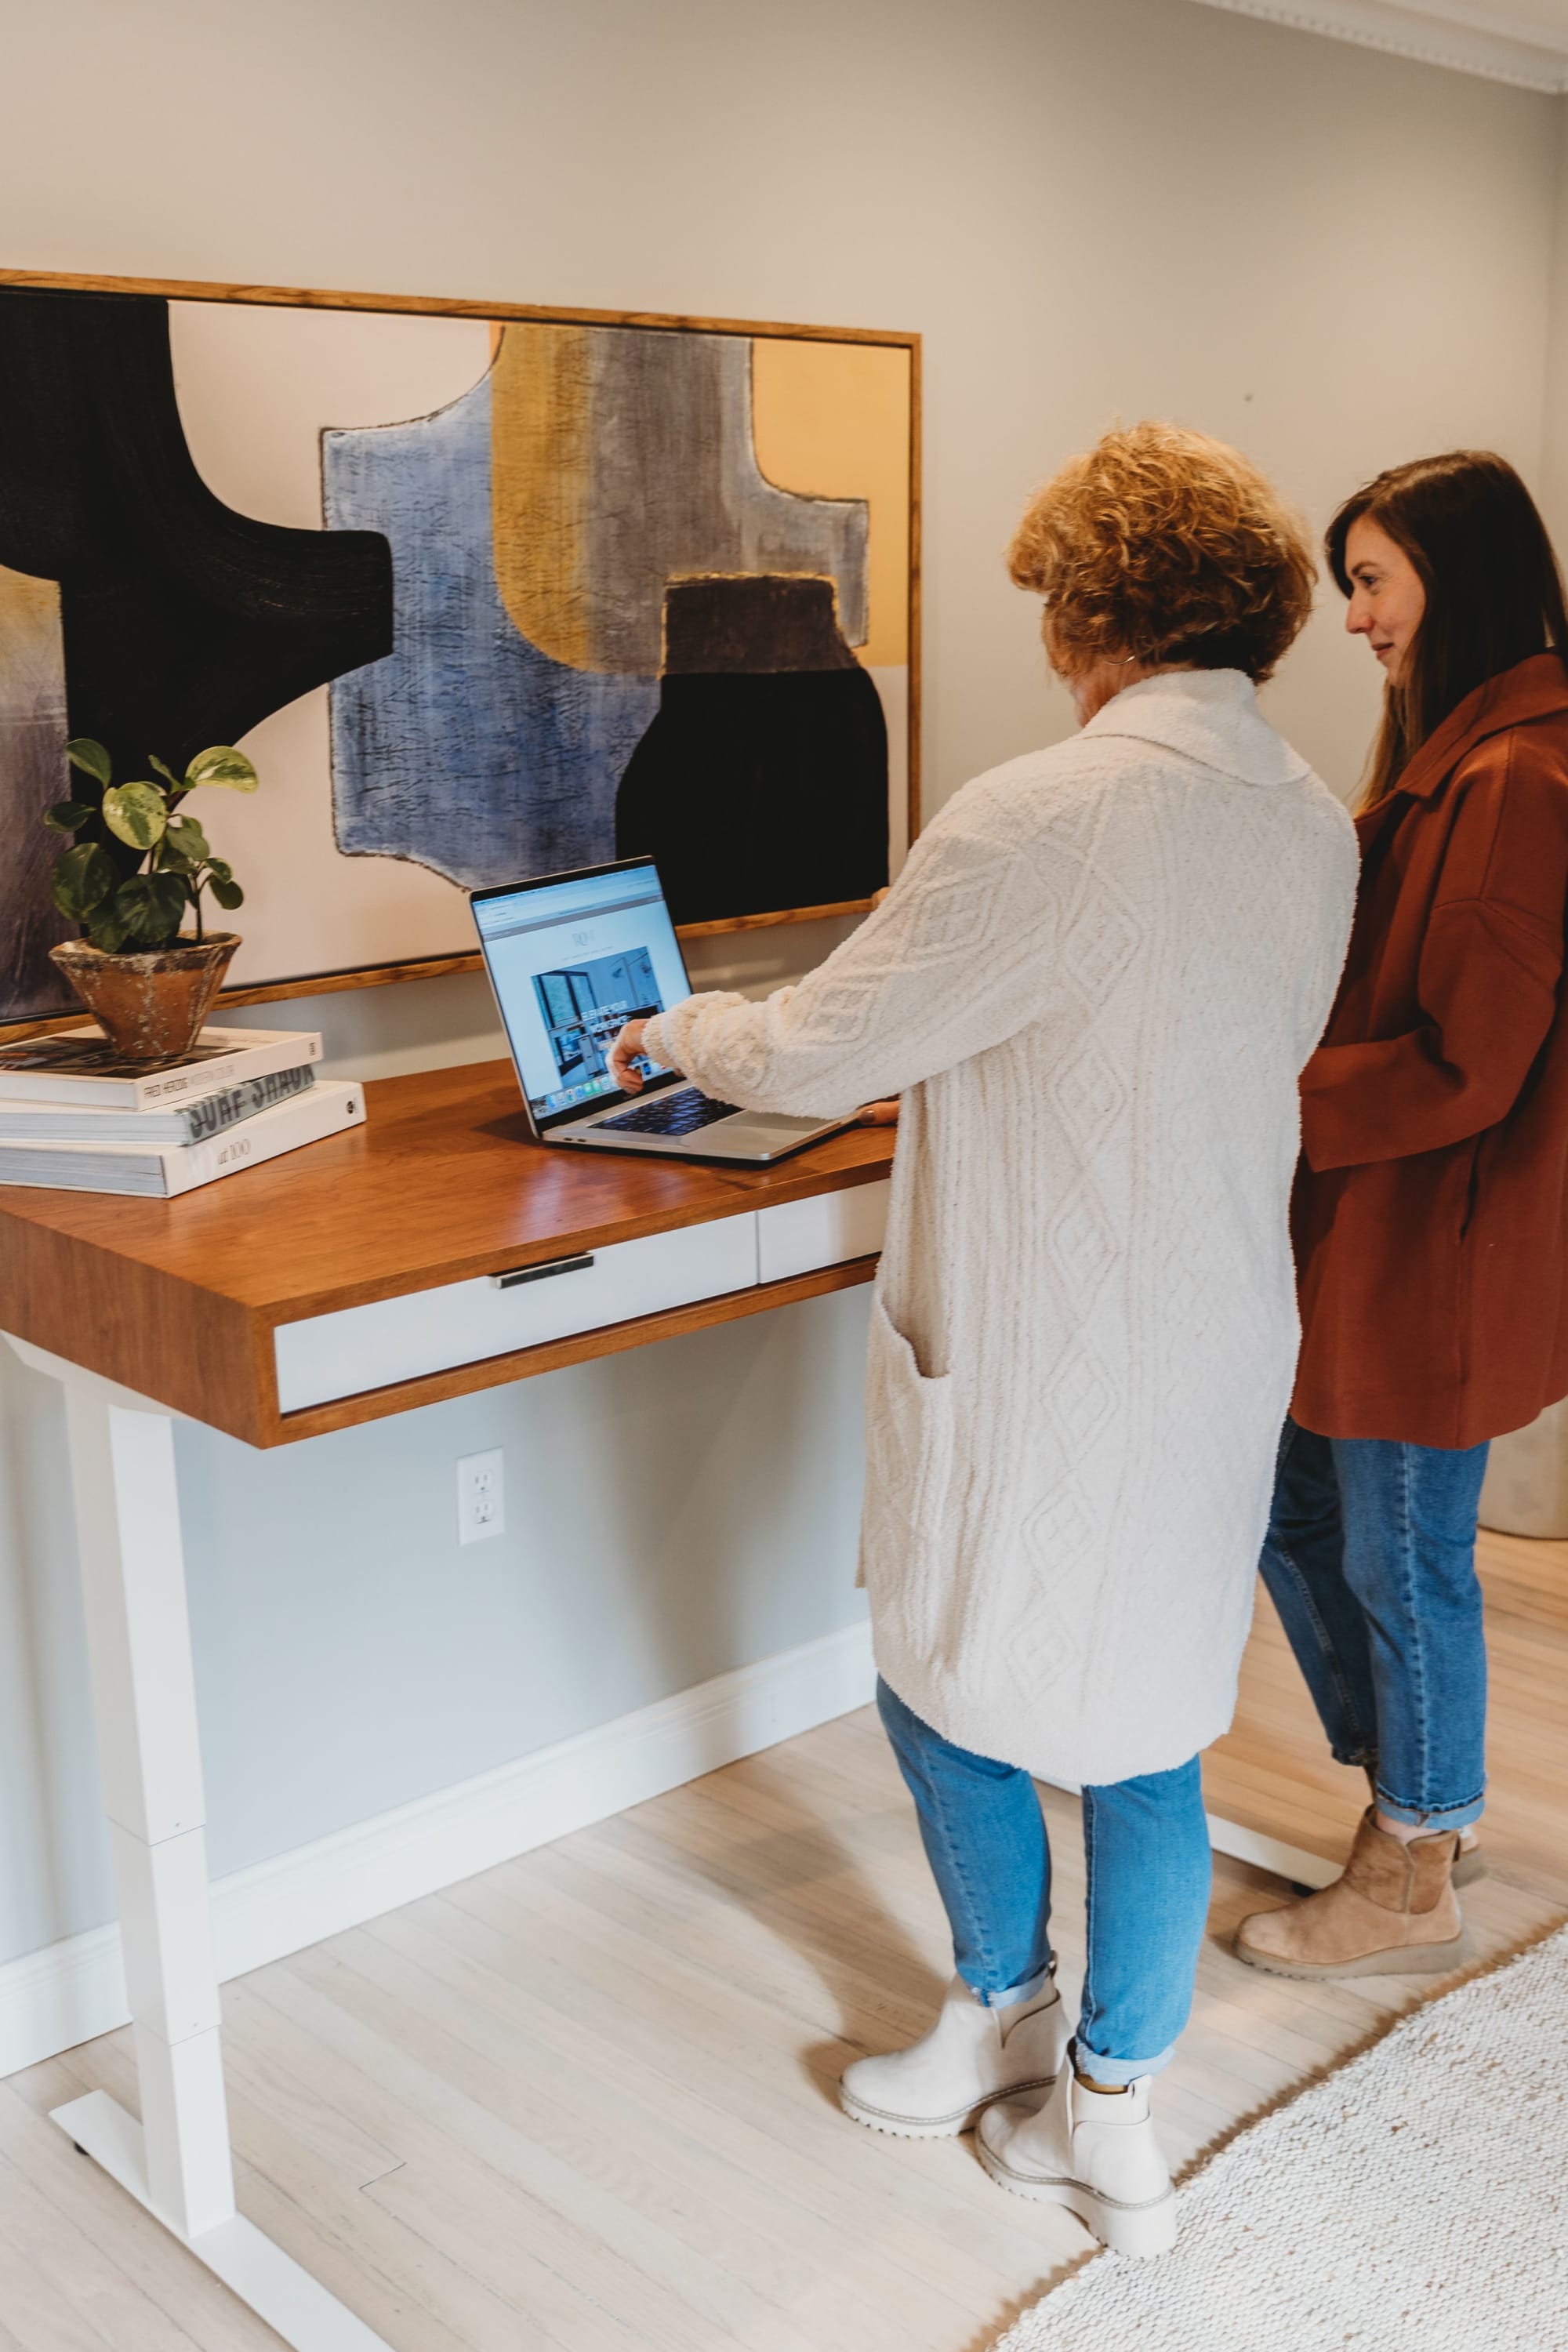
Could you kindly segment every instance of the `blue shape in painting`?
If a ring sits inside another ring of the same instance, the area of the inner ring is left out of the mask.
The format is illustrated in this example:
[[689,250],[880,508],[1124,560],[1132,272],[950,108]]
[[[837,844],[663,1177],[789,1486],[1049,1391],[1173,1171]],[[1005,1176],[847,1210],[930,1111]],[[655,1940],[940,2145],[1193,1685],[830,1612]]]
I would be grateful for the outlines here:
[[338,845],[346,854],[397,856],[429,866],[464,887],[477,887],[612,860],[617,782],[659,704],[658,678],[584,672],[555,662],[521,636],[501,602],[492,564],[489,378],[442,411],[404,425],[323,434],[324,517],[330,528],[379,530],[392,543],[395,583],[395,651],[334,681],[331,692],[334,814]]

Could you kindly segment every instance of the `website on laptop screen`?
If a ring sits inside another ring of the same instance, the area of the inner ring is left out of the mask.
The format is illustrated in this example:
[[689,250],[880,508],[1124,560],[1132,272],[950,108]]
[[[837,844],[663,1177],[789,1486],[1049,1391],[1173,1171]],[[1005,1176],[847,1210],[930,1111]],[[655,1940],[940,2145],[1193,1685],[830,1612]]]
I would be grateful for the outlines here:
[[[526,1097],[536,1118],[550,1118],[617,1091],[608,1070],[609,1049],[623,1024],[682,1001],[689,992],[682,959],[655,870],[649,866],[476,897],[472,908]],[[647,1065],[648,1076],[663,1075],[662,1066]]]

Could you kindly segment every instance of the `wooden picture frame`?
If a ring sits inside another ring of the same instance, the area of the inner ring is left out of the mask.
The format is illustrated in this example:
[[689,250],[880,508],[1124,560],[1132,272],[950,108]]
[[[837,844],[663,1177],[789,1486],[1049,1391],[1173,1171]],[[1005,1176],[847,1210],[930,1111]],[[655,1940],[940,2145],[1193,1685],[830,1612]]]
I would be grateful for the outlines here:
[[[386,319],[435,319],[479,322],[491,330],[491,349],[499,349],[502,331],[514,326],[629,330],[638,333],[745,339],[754,351],[760,345],[852,345],[906,353],[908,365],[907,715],[906,782],[891,829],[891,872],[920,828],[921,541],[921,338],[914,333],[746,320],[695,315],[563,308],[447,298],[9,269],[0,269],[0,305],[10,289],[47,293],[153,297],[163,303],[378,314]],[[218,1008],[310,996],[482,969],[478,951],[453,948],[451,951],[345,963],[225,989]],[[874,902],[870,892],[819,903],[679,922],[682,938],[699,938],[860,913]],[[83,1015],[75,1011],[37,1018],[0,1019],[0,1037],[18,1037],[79,1024]],[[808,493],[826,504],[843,498],[840,493]]]

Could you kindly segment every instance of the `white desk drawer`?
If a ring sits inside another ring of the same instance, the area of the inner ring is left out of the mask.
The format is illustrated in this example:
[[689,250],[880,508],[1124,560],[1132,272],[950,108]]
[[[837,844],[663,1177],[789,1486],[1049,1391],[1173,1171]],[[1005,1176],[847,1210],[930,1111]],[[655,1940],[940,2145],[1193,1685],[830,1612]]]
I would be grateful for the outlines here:
[[764,1283],[784,1279],[814,1269],[879,1252],[884,1241],[890,1186],[888,1179],[762,1209],[758,1213],[759,1280]]
[[756,1213],[746,1213],[598,1249],[590,1265],[501,1288],[489,1276],[282,1325],[274,1333],[279,1409],[286,1412],[755,1285],[758,1279]]

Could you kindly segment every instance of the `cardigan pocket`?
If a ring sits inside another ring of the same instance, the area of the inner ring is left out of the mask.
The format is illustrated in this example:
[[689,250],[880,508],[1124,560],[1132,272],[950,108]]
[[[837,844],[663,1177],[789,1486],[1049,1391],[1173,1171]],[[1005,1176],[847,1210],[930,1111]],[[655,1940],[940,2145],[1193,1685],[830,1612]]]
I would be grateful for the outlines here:
[[912,1345],[891,1321],[878,1293],[873,1293],[868,1351],[867,1401],[867,1480],[861,1549],[861,1575],[877,1614],[901,1643],[928,1657],[942,1646],[953,1596],[952,1561],[946,1524],[954,1449],[954,1381],[951,1373],[931,1379],[921,1372]]

